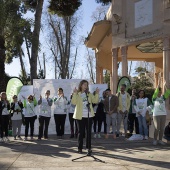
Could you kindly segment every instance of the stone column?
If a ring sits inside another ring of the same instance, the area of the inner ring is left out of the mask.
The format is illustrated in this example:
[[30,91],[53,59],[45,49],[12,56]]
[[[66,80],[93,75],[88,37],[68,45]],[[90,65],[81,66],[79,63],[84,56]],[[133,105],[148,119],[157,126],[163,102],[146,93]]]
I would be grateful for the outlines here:
[[112,92],[113,94],[113,83],[112,72],[110,70],[110,89]]
[[99,84],[100,80],[100,74],[99,61],[99,56],[98,55],[100,54],[95,51],[96,63],[96,83]]
[[128,67],[127,54],[128,47],[127,46],[123,46],[122,48],[121,46],[121,50],[122,64],[122,76],[128,76]]
[[[169,81],[170,77],[170,67],[169,69],[170,63],[170,39],[169,37],[165,37],[163,40],[163,84],[166,80],[166,84],[169,86],[170,80]],[[166,108],[168,109],[169,115],[166,117],[170,119],[170,105],[169,100],[170,99],[166,100]],[[170,88],[170,87],[167,87],[169,88]],[[164,90],[165,92],[165,89]]]
[[100,84],[103,84],[103,68],[101,67],[99,67],[100,73]]
[[116,94],[118,79],[118,64],[117,66],[118,60],[118,48],[114,48],[113,50],[112,48],[112,93],[115,94]]

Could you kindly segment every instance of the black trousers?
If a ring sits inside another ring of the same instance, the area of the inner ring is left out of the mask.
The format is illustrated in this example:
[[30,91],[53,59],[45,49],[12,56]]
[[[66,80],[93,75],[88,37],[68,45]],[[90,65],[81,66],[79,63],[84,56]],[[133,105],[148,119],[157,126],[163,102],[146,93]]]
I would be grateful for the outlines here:
[[97,125],[98,127],[98,133],[100,133],[101,132],[102,120],[101,118],[95,115],[93,118],[93,129],[95,134],[96,132],[97,127],[96,129]]
[[104,127],[104,134],[107,134],[107,127],[106,118],[106,114],[103,121]]
[[107,134],[107,128],[106,117],[106,113],[104,113],[104,115],[102,119],[102,121],[104,125],[104,134]]
[[39,133],[38,138],[42,138],[44,134],[44,138],[48,138],[48,130],[50,119],[50,117],[40,116],[39,117]]
[[[71,135],[75,135],[73,134],[78,135],[78,129],[77,122],[76,122],[74,118],[73,120],[73,113],[69,113],[69,119],[70,125]],[[75,124],[75,132],[74,129],[74,122]]]
[[33,137],[34,133],[34,127],[35,117],[25,117],[25,137],[28,137],[29,126],[30,128],[30,136]]
[[5,137],[7,137],[8,135],[9,119],[9,115],[1,115],[0,121],[0,125],[1,131],[0,129],[1,134],[1,138],[3,138],[4,136],[4,131],[5,133]]
[[54,118],[56,126],[56,130],[57,136],[63,136],[64,134],[65,126],[66,114],[54,114]]
[[136,134],[139,134],[139,130],[138,117],[137,119],[136,114],[130,114],[128,115],[129,127],[129,132],[132,134],[134,130],[134,123],[135,125],[135,130]]
[[78,149],[83,149],[83,138],[85,130],[86,130],[86,147],[87,149],[91,149],[91,136],[92,126],[92,122],[93,118],[89,118],[89,127],[88,124],[88,118],[82,118],[82,120],[77,120],[78,130]]

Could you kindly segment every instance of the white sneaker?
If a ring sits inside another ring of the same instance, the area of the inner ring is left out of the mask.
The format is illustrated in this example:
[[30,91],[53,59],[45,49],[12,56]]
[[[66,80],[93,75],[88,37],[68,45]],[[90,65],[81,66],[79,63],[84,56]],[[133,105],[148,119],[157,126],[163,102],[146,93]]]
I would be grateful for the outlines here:
[[144,140],[148,140],[148,136],[146,136],[145,135]]
[[24,141],[27,141],[27,137],[26,138],[25,136]]
[[96,136],[98,135],[94,134],[94,138],[98,137]]
[[157,140],[154,140],[153,143],[153,145],[157,145]]
[[19,141],[20,140],[24,140],[20,137],[22,136],[18,136]]
[[98,138],[101,138],[100,132],[98,135]]
[[4,141],[4,139],[2,138],[0,138],[0,143],[3,143]]
[[8,142],[9,140],[8,136],[7,138],[6,136],[4,139],[5,142]]
[[162,145],[166,145],[165,144],[163,141],[159,140],[158,143]]

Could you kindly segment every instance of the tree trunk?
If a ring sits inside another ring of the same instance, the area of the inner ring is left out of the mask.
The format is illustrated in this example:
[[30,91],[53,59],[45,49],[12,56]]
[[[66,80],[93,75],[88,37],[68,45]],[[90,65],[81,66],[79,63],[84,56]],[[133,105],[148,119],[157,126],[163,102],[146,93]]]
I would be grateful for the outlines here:
[[0,36],[0,92],[7,90],[6,89],[5,72],[5,48],[4,44],[5,42],[2,36]]
[[37,7],[36,6],[35,21],[33,35],[32,44],[31,57],[30,68],[31,84],[33,84],[33,79],[37,79],[37,58],[38,54],[39,42],[40,29],[41,25],[41,20],[43,5],[44,0],[38,0]]
[[20,64],[21,68],[22,76],[26,78],[27,77],[24,64],[23,60],[22,56],[23,57],[22,53],[22,49],[20,48],[19,56]]

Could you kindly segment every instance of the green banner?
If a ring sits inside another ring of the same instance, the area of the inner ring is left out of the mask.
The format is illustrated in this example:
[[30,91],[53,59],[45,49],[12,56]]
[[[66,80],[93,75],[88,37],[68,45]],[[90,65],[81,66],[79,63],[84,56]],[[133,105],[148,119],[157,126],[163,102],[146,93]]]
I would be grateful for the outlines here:
[[18,95],[23,85],[22,81],[18,78],[16,77],[12,78],[8,81],[8,82],[6,90],[7,98],[10,102],[12,102],[12,98],[14,95]]
[[122,84],[125,84],[126,86],[126,91],[131,87],[131,83],[129,78],[125,76],[124,76],[120,78],[117,86],[117,94],[120,90],[120,88]]

